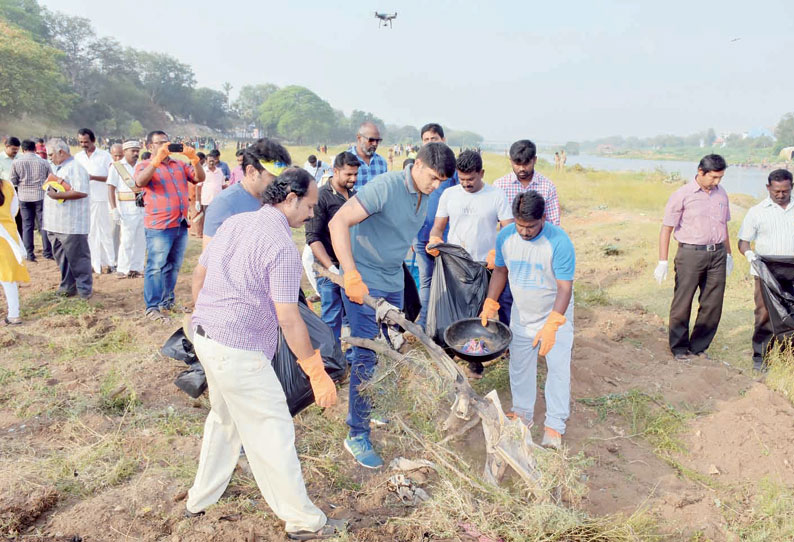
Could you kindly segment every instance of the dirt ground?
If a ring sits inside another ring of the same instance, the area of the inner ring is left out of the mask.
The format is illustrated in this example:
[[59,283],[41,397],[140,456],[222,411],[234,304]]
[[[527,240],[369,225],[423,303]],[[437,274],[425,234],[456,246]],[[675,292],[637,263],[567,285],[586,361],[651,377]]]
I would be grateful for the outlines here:
[[[185,364],[162,357],[157,349],[181,323],[181,313],[164,325],[143,318],[142,279],[120,279],[107,275],[95,278],[95,296],[88,302],[53,298],[59,275],[53,261],[30,264],[32,282],[22,287],[23,327],[0,328],[0,435],[0,533],[26,540],[79,540],[258,541],[283,539],[283,527],[261,499],[243,461],[223,500],[202,518],[183,519],[184,497],[195,471],[207,401],[190,399],[171,383]],[[794,409],[790,402],[720,360],[699,358],[687,363],[673,361],[666,347],[666,329],[659,318],[639,311],[606,306],[580,306],[575,313],[576,340],[573,359],[572,414],[565,437],[569,456],[582,452],[589,460],[584,479],[589,491],[578,507],[592,515],[647,513],[656,518],[671,540],[732,540],[730,506],[746,505],[760,480],[791,486],[794,482]],[[322,415],[315,411],[297,416],[297,441],[311,498],[332,516],[351,519],[350,541],[434,540],[433,525],[408,529],[397,519],[413,513],[384,488],[388,472],[363,473],[343,451],[330,466],[311,454],[302,441],[305,424],[328,420],[327,438],[340,449],[346,393],[340,392],[341,403]],[[666,445],[645,428],[636,435],[638,411],[616,409],[629,392],[648,399],[643,405],[680,414],[682,425],[673,445]],[[482,434],[476,429],[458,446],[466,457],[484,460]],[[504,360],[488,369],[505,406],[510,407]],[[189,264],[180,276],[177,299],[189,300]],[[374,431],[376,445],[399,437],[397,429]],[[536,439],[543,424],[543,396],[540,392],[534,430]],[[126,397],[135,408],[118,408],[114,401]],[[193,240],[185,262],[196,259],[197,245]],[[475,540],[462,532],[457,540]]]

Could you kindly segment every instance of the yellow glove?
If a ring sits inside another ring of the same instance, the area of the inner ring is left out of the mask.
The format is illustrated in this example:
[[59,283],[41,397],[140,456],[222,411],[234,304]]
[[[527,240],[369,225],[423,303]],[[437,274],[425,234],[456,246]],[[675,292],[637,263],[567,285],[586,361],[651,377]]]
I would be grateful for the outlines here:
[[195,149],[189,146],[185,145],[183,148],[182,154],[187,157],[193,166],[195,167],[200,161],[199,157],[198,157]]
[[494,300],[490,298],[486,298],[484,304],[483,309],[480,315],[482,326],[486,327],[489,319],[497,318],[500,307],[499,303]]
[[428,248],[432,245],[439,244],[444,242],[442,238],[436,236],[432,236],[429,240],[426,247],[426,252],[433,257],[437,257],[439,254],[439,249],[434,249]]
[[325,371],[323,361],[319,350],[315,350],[312,356],[303,360],[298,360],[298,364],[309,378],[314,395],[316,404],[321,407],[329,407],[334,405],[337,400],[337,394],[335,384]]
[[556,335],[557,329],[567,321],[565,316],[555,311],[552,311],[546,321],[543,327],[536,335],[532,344],[533,348],[540,342],[541,344],[539,352],[540,355],[545,356],[552,348],[556,341]]
[[165,141],[161,146],[155,155],[152,159],[151,164],[156,167],[160,165],[162,161],[170,155],[168,148],[169,143]]
[[366,285],[363,281],[360,274],[357,270],[352,270],[344,272],[344,285],[345,293],[350,300],[359,304],[363,304],[365,295],[369,293],[368,287]]
[[487,269],[492,270],[496,269],[495,268],[495,258],[496,256],[495,249],[491,249],[488,253],[486,259],[486,265]]

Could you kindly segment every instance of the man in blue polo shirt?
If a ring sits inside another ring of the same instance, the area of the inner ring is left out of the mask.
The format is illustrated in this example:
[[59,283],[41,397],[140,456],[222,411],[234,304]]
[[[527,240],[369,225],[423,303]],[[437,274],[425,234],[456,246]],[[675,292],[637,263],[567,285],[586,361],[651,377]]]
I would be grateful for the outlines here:
[[518,194],[512,205],[515,222],[503,228],[497,236],[495,266],[481,317],[485,326],[488,319],[497,318],[499,307],[497,300],[509,278],[513,299],[510,326],[513,336],[510,346],[509,376],[514,410],[507,416],[521,419],[527,426],[532,427],[537,384],[536,380],[538,355],[545,356],[548,371],[545,386],[546,414],[543,446],[558,449],[561,445],[561,436],[565,431],[565,424],[570,414],[570,364],[573,341],[573,282],[575,267],[575,254],[572,242],[562,229],[546,221],[544,198],[537,191],[532,190]]
[[[370,339],[377,338],[379,331],[374,309],[362,304],[367,293],[376,298],[384,298],[388,303],[401,308],[403,303],[404,279],[402,263],[409,246],[425,219],[428,202],[428,195],[455,172],[455,158],[453,153],[444,143],[429,143],[420,150],[414,165],[402,171],[388,172],[377,177],[361,189],[341,207],[329,224],[332,246],[343,271],[345,292],[343,303],[350,323],[352,336]],[[349,413],[346,419],[351,431],[343,444],[361,466],[378,469],[384,463],[372,447],[369,436],[371,401],[359,393],[359,386],[371,378],[378,360],[374,351],[354,346],[349,385]]]
[[[427,244],[445,242],[449,228],[447,224],[441,237],[436,237],[431,240],[430,233],[433,226],[439,203],[442,193],[448,188],[459,184],[457,172],[442,183],[428,197],[428,208],[426,218],[415,239],[412,246],[415,254],[419,272],[419,294],[422,307],[417,324],[425,328],[432,278],[435,266],[435,259],[426,252]],[[422,127],[420,135],[423,145],[432,142],[445,142],[443,127],[435,123],[429,123]]]
[[355,189],[359,190],[375,177],[388,171],[388,165],[385,159],[376,153],[377,148],[382,140],[378,127],[373,123],[368,121],[361,124],[356,137],[356,144],[350,147],[348,151],[355,155],[360,162]]

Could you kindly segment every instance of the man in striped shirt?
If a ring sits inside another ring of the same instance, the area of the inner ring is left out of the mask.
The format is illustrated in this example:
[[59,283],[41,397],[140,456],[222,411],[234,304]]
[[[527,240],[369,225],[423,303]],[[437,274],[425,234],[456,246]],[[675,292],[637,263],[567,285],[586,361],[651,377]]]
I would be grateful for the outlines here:
[[36,262],[34,251],[34,229],[38,222],[43,248],[43,257],[47,259],[53,259],[52,250],[46,231],[41,227],[44,197],[44,191],[42,187],[50,171],[49,164],[35,153],[36,145],[33,140],[24,140],[21,144],[22,154],[12,163],[10,177],[10,181],[17,189],[23,224],[22,238],[27,254],[27,261]]
[[751,250],[751,243],[755,242],[755,250],[762,256],[779,256],[794,257],[794,206],[791,202],[792,182],[792,173],[784,169],[779,169],[769,173],[767,188],[769,196],[747,212],[738,235],[739,239],[738,248],[751,264],[750,271],[754,278],[755,323],[752,341],[754,370],[767,371],[764,358],[774,334],[770,323],[769,314],[761,292],[761,281],[751,263],[757,258],[755,251]]

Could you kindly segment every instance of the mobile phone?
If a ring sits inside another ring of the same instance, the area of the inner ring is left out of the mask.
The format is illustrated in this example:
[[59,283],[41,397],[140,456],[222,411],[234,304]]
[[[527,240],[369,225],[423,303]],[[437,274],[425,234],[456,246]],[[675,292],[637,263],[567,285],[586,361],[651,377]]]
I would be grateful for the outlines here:
[[175,152],[179,153],[183,152],[184,146],[183,144],[179,143],[169,143],[168,148],[169,152]]

